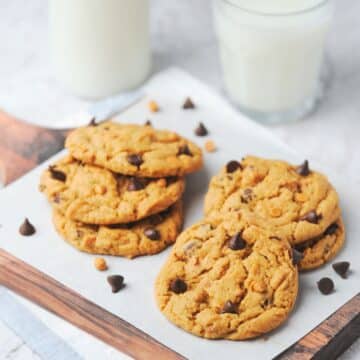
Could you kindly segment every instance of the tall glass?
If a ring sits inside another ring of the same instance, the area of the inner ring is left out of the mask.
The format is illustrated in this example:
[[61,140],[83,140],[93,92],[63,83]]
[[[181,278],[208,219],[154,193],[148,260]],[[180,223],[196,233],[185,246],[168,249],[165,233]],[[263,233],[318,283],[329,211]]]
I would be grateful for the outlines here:
[[312,110],[323,92],[320,76],[323,63],[325,40],[333,14],[333,2],[329,0],[213,0],[213,8],[222,65],[225,87],[230,98],[243,112],[252,118],[265,123],[296,120],[303,117]]

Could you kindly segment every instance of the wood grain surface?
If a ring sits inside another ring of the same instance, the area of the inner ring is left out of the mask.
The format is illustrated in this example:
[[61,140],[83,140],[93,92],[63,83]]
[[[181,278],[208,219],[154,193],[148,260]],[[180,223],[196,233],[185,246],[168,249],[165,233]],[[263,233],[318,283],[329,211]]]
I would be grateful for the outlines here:
[[[21,261],[4,251],[0,249],[0,283],[19,294],[52,312],[117,349],[137,359],[182,359],[183,357],[169,349],[135,327],[93,303],[51,278]],[[21,121],[5,113],[0,111],[0,175],[6,185],[62,149],[67,130],[56,130],[37,127]],[[311,359],[335,359],[353,343],[360,335],[360,295],[358,294],[325,321],[291,347],[279,355],[276,359],[306,360]]]
[[0,250],[0,283],[22,296],[26,298],[68,321],[83,330],[95,336],[110,345],[136,359],[184,359],[184,358],[125,321],[93,303],[48,276],[16,258],[11,255],[4,250]]

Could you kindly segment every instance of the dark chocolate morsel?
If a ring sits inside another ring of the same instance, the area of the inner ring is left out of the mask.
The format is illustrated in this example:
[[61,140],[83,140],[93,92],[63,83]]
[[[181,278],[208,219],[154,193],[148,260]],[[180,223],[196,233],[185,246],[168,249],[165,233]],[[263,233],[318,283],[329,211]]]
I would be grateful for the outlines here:
[[195,104],[193,102],[190,97],[187,97],[183,105],[183,109],[193,109],[195,108]]
[[309,164],[308,160],[305,160],[304,163],[297,167],[296,170],[297,173],[302,176],[308,176],[310,173]]
[[294,248],[292,248],[292,261],[294,266],[295,264],[295,266],[299,264],[303,258],[304,257],[303,253]]
[[182,280],[178,278],[177,278],[172,281],[171,280],[170,286],[170,290],[175,293],[178,294],[183,293],[187,291],[187,284]]
[[201,121],[198,125],[198,126],[195,130],[195,134],[198,136],[204,136],[208,135],[208,131],[207,129]]
[[153,228],[146,228],[144,231],[144,235],[149,239],[153,241],[161,240],[160,239],[161,236],[160,233],[157,229]]
[[177,155],[179,156],[180,155],[194,156],[193,155],[190,150],[187,144],[184,145],[179,148]]
[[22,225],[20,226],[19,231],[21,235],[25,236],[29,236],[33,235],[36,231],[35,227],[31,224],[27,218],[26,217]]
[[332,280],[330,278],[324,277],[317,282],[318,288],[322,294],[327,295],[334,291],[334,284]]
[[233,250],[241,250],[245,248],[246,247],[246,243],[242,237],[241,238],[241,233],[238,233],[231,237],[228,243],[228,247]]
[[141,155],[137,154],[131,154],[127,156],[127,160],[130,164],[139,167],[143,162]]
[[350,266],[350,263],[346,261],[341,261],[343,262],[338,262],[333,264],[332,266],[335,272],[343,278],[347,278],[348,271]]
[[107,277],[107,280],[110,285],[112,289],[112,292],[115,293],[119,292],[125,285],[124,284],[124,277],[120,275],[112,275]]
[[66,180],[66,175],[65,173],[61,171],[56,169],[55,166],[49,166],[48,171],[49,169],[50,174],[52,179],[57,180],[63,182],[67,181]]
[[232,301],[228,300],[224,305],[221,312],[224,313],[228,313],[237,314],[238,312],[237,307]]
[[232,173],[236,171],[237,170],[242,168],[240,163],[237,161],[233,160],[229,162],[228,162],[226,166],[226,169],[227,173]]
[[317,223],[321,220],[322,216],[317,214],[315,210],[312,210],[301,217],[300,220],[309,222],[313,224],[319,224]]

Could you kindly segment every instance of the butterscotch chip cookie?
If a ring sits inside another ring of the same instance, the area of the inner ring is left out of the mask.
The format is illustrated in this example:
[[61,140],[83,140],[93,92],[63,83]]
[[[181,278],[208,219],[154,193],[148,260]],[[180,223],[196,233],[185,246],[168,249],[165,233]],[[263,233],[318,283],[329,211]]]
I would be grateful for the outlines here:
[[[68,156],[55,163],[41,175],[40,188],[48,198],[54,207],[58,209],[70,219],[92,224],[108,224],[132,222],[162,211],[178,201],[184,191],[185,183],[184,179],[176,177],[155,179],[131,177],[117,174],[100,167],[83,164],[69,156]],[[64,174],[59,180],[59,175],[55,176],[53,172]]]
[[269,160],[248,156],[240,162],[231,161],[222,169],[220,173],[212,178],[205,201],[205,215],[217,214],[219,216],[227,216],[232,213],[241,213],[241,219],[244,223],[253,224],[269,230],[294,244],[300,243],[323,234],[326,229],[340,217],[340,213],[338,196],[335,190],[324,175],[314,171],[303,165],[299,167],[293,166],[283,161]]
[[294,305],[298,290],[298,277],[297,270],[292,261],[291,250],[288,243],[277,238],[271,239],[263,232],[258,232],[254,242],[253,229],[243,228],[235,221],[228,221],[221,223],[216,219],[207,219],[189,228],[179,236],[168,259],[157,277],[155,288],[157,304],[166,317],[175,324],[187,331],[199,336],[212,339],[222,338],[237,340],[252,338],[271,331],[285,321]]
[[55,227],[58,232],[66,241],[79,250],[93,254],[111,255],[122,256],[130,258],[138,256],[155,254],[161,251],[174,242],[181,228],[183,220],[182,205],[180,201],[165,211],[134,223],[105,226],[93,225],[88,225],[67,219],[59,210],[54,209],[53,214],[53,220]]
[[322,235],[299,244],[295,245],[295,249],[301,253],[303,257],[302,258],[298,265],[300,270],[310,270],[319,267],[328,262],[334,257],[335,257],[342,247],[345,240],[345,230],[342,217],[328,227]]
[[162,130],[156,130],[150,126],[130,125],[107,122],[95,127],[83,127],[71,132],[66,141],[66,146],[73,157],[86,163],[98,165],[118,173],[143,177],[156,177],[181,176],[195,171],[201,168],[203,161],[201,149],[193,143],[173,132]]

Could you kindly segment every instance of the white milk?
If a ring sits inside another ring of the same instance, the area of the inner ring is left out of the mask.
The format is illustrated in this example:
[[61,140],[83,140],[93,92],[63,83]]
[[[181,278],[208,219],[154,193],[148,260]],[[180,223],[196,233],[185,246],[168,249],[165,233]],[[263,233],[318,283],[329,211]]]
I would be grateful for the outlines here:
[[318,88],[320,71],[323,60],[324,39],[329,26],[333,9],[331,1],[313,0],[214,0],[214,12],[217,30],[225,84],[230,97],[235,102],[244,110],[250,113],[276,114],[282,113],[299,115],[313,105]]
[[148,0],[50,0],[50,38],[53,60],[58,79],[73,93],[79,96],[90,98],[99,98],[136,87],[142,83],[148,75],[151,65],[149,38],[149,5]]

